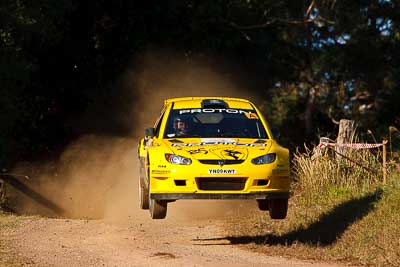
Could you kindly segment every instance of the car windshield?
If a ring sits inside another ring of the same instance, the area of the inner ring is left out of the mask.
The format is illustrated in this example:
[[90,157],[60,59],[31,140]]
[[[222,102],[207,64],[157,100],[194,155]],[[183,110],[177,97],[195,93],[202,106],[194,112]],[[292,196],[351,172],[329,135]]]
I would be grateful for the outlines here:
[[164,134],[164,138],[171,138],[210,137],[226,137],[253,138],[264,139],[268,138],[265,130],[258,116],[254,110],[215,108],[208,108],[206,109],[179,109],[171,110]]

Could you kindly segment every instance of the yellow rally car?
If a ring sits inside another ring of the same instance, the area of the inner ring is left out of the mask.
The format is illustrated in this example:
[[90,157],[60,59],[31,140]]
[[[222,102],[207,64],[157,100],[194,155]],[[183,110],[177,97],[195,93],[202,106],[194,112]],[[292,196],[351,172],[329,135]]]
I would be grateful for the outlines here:
[[144,209],[149,209],[152,219],[162,219],[166,217],[167,207],[168,202],[180,199],[256,199],[260,210],[269,210],[270,217],[274,219],[284,219],[287,213],[290,183],[289,172],[289,150],[282,147],[275,141],[265,120],[254,104],[244,99],[221,97],[185,97],[165,100],[163,109],[159,118],[153,128],[146,128],[145,137],[140,140],[138,151],[140,163],[140,174],[139,185],[140,207]]

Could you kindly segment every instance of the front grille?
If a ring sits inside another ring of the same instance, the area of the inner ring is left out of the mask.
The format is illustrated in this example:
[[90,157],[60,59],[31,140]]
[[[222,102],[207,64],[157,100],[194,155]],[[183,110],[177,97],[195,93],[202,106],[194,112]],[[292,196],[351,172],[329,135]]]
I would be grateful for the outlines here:
[[196,178],[197,187],[201,190],[243,190],[246,182],[246,178],[226,178],[220,177],[222,178],[212,177],[202,177],[200,178]]
[[244,160],[224,160],[218,159],[220,160],[199,160],[199,162],[203,164],[218,165],[227,165],[240,164],[244,162]]

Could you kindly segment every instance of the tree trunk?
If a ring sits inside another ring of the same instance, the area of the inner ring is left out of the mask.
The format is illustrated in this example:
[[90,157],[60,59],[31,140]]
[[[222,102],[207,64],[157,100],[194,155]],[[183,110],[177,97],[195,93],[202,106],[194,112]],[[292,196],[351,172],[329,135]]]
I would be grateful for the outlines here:
[[[351,120],[347,120],[343,119],[339,121],[339,130],[337,140],[337,144],[341,144],[352,143],[354,137],[355,131],[355,122]],[[339,153],[345,155],[348,149],[349,148],[336,147],[335,150]],[[336,154],[337,158],[341,158],[340,154]]]

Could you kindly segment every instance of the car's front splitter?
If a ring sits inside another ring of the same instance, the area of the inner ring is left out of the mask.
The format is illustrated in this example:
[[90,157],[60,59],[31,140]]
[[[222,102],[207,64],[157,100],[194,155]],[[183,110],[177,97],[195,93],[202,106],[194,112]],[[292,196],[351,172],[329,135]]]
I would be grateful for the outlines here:
[[289,198],[289,192],[263,192],[261,193],[248,193],[244,194],[232,193],[221,194],[205,193],[151,193],[150,196],[151,199],[162,200],[167,200],[190,199],[284,199]]

